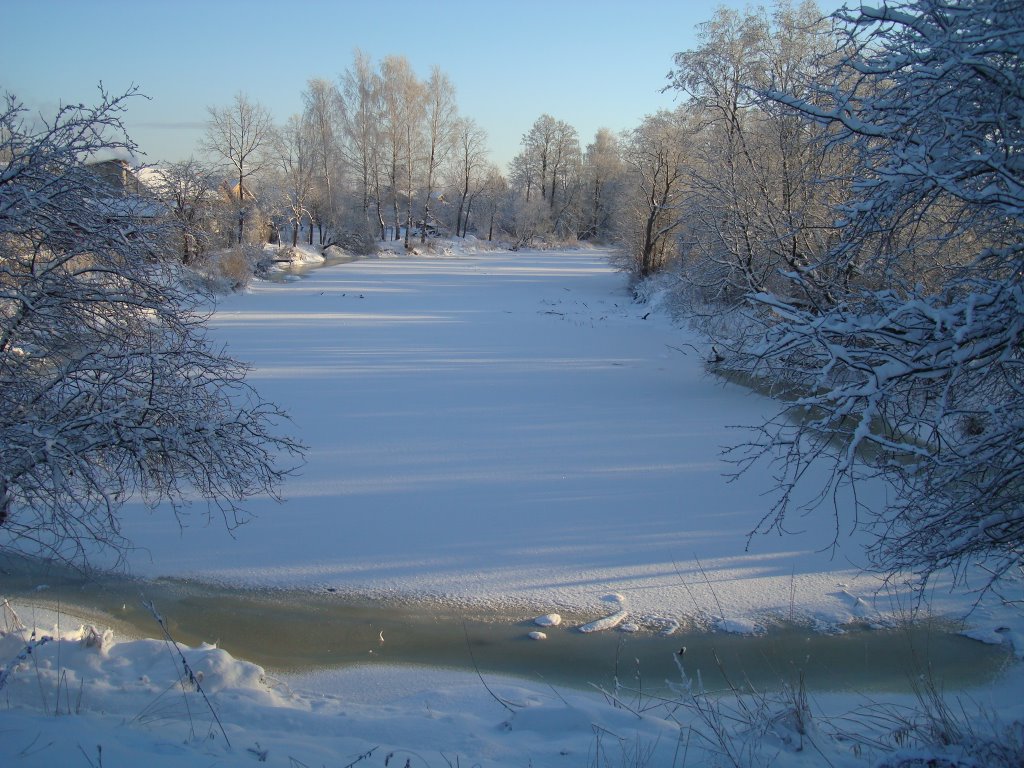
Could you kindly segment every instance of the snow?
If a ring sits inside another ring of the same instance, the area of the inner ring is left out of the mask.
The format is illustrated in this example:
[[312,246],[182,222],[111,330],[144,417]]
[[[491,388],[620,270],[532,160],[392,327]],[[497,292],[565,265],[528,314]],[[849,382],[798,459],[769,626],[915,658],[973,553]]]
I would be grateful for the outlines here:
[[609,630],[619,626],[629,616],[629,612],[625,610],[621,610],[614,613],[596,620],[580,626],[578,630],[583,633],[589,633]]
[[[262,497],[247,504],[255,519],[231,533],[197,509],[180,532],[168,513],[131,505],[124,513],[124,533],[138,546],[129,563],[140,576],[189,578],[245,587],[287,587],[353,595],[482,606],[527,616],[558,611],[607,627],[608,599],[627,605],[634,623],[673,631],[681,625],[749,627],[796,619],[828,630],[856,621],[882,626],[896,623],[910,603],[907,595],[862,570],[865,538],[849,518],[850,499],[841,497],[838,525],[829,506],[790,522],[789,535],[746,537],[770,507],[771,466],[760,466],[733,480],[721,449],[748,436],[736,426],[759,424],[776,410],[775,402],[705,373],[701,341],[652,306],[632,304],[626,276],[611,268],[602,248],[513,252],[485,249],[472,242],[436,245],[411,258],[398,250],[313,271],[297,282],[255,282],[246,294],[225,297],[212,319],[213,334],[234,356],[252,363],[251,382],[291,414],[290,431],[309,446],[308,462],[284,486],[284,504]],[[930,609],[940,616],[967,612],[971,598],[948,593],[940,582],[930,595]],[[857,497],[869,505],[884,497],[881,485],[861,483]],[[979,625],[996,627],[1004,619],[994,614]]]
[[[230,534],[198,512],[180,533],[169,515],[130,506],[123,531],[137,544],[130,565],[139,576],[205,580],[243,587],[285,587],[373,597],[493,607],[547,628],[561,625],[561,614],[591,617],[570,632],[677,631],[682,623],[748,634],[793,617],[830,631],[850,622],[882,623],[900,618],[907,598],[862,571],[864,536],[845,522],[838,537],[830,511],[807,516],[790,536],[745,538],[765,512],[766,469],[726,482],[721,449],[742,436],[732,426],[756,424],[774,411],[771,401],[706,375],[701,354],[678,351],[698,342],[660,313],[630,303],[624,276],[610,269],[603,249],[515,252],[450,248],[446,252],[363,260],[319,269],[297,282],[257,282],[246,294],[225,298],[213,318],[214,333],[236,357],[253,362],[252,383],[291,413],[292,431],[310,446],[308,461],[285,486],[286,501],[253,500],[253,520]],[[706,743],[681,744],[697,714],[622,691],[591,693],[555,688],[543,682],[413,667],[359,666],[276,678],[208,643],[194,648],[82,629],[69,630],[74,618],[35,613],[27,631],[0,636],[0,660],[6,672],[1,765],[252,765],[472,765],[707,764],[715,750]],[[973,637],[1020,643],[1022,624],[1003,608],[985,604],[971,616]],[[774,717],[769,731],[774,764],[784,767],[816,763],[793,747],[795,737]],[[1019,718],[1017,668],[984,695],[986,704]],[[930,609],[940,615],[966,611],[973,598],[935,590]],[[819,701],[817,712],[843,712],[857,704],[852,694]],[[833,765],[851,765],[849,747],[820,743]],[[57,637],[25,655],[32,627]],[[880,487],[859,487],[861,499],[879,498]]]
[[274,259],[274,265],[278,270],[283,266],[301,266],[321,264],[325,261],[325,257],[318,247],[300,243],[295,246],[266,246],[264,250]]
[[715,628],[721,631],[736,634],[743,634],[750,635],[757,634],[758,630],[757,624],[753,621],[749,619],[739,618],[722,618],[715,622]]
[[[828,548],[835,534],[830,514],[807,516],[803,530],[784,537],[745,538],[768,507],[766,471],[726,483],[722,448],[743,436],[733,426],[758,423],[773,411],[771,401],[706,375],[699,355],[680,353],[692,339],[664,315],[631,303],[624,275],[610,268],[604,249],[509,252],[450,248],[411,259],[397,254],[318,269],[297,283],[256,282],[246,294],[225,298],[213,319],[214,332],[234,356],[254,364],[250,378],[264,396],[282,405],[293,418],[292,432],[310,446],[308,463],[284,486],[285,503],[259,498],[248,504],[256,519],[230,534],[197,512],[179,535],[168,516],[138,507],[125,511],[125,532],[139,547],[130,564],[139,575],[187,577],[246,586],[333,589],[342,594],[393,596],[604,615],[600,598],[609,591],[627,595],[633,614],[675,620],[726,615],[752,619],[766,613],[789,617],[794,604],[804,620],[831,625],[850,620],[849,602],[834,595],[837,580],[855,585],[870,595],[879,584],[860,572],[862,542],[844,530],[835,553]],[[878,489],[863,487],[861,498],[877,497]]]
[[[885,707],[903,717],[909,696],[812,695],[801,732],[791,698],[751,697],[742,708],[725,700],[699,699],[704,713],[687,703],[696,681],[681,665],[677,686],[682,704],[644,695],[637,680],[622,679],[613,689],[587,693],[526,680],[432,668],[365,665],[278,677],[211,644],[190,648],[164,640],[122,639],[87,626],[75,626],[73,617],[17,607],[30,625],[22,630],[0,631],[0,659],[11,659],[0,676],[0,696],[4,702],[0,764],[23,767],[63,765],[145,765],[156,768],[190,765],[248,766],[258,762],[281,766],[364,765],[478,765],[484,768],[581,765],[708,765],[722,762],[721,747],[694,734],[713,707],[727,707],[740,716],[732,749],[781,768],[823,764],[842,766],[875,764],[881,753],[868,743],[851,744],[851,724],[875,722],[875,729],[895,728],[905,720],[884,720]],[[1023,714],[1018,692],[1022,670],[1014,668],[1002,684],[969,694],[961,704],[994,719],[987,728]],[[901,746],[928,759],[938,748],[915,747],[905,734]],[[6,606],[0,627],[12,625],[13,615]],[[647,761],[629,762],[642,754]],[[845,738],[834,737],[836,726]]]

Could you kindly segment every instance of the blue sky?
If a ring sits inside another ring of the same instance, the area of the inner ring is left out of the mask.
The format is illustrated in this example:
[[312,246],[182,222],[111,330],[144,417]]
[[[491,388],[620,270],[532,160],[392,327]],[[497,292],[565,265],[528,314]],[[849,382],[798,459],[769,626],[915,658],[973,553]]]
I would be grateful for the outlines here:
[[[314,0],[264,2],[260,0],[1,0],[6,31],[0,51],[0,88],[19,97],[28,106],[49,111],[59,102],[94,101],[98,82],[117,92],[135,83],[150,100],[136,99],[125,122],[149,162],[182,159],[195,152],[209,106],[227,105],[239,90],[268,107],[279,124],[302,109],[301,93],[309,77],[335,78],[351,64],[353,49],[360,48],[377,60],[389,54],[405,55],[422,79],[437,65],[453,80],[461,113],[473,118],[488,131],[492,157],[502,168],[519,150],[520,139],[540,114],[548,113],[575,126],[585,147],[600,126],[617,131],[636,126],[644,115],[675,103],[673,95],[660,93],[675,52],[694,46],[696,25],[709,18],[718,4],[744,7],[742,0],[721,3],[684,0],[474,0],[391,0],[387,3]],[[822,0],[822,7],[831,11],[839,2]]]

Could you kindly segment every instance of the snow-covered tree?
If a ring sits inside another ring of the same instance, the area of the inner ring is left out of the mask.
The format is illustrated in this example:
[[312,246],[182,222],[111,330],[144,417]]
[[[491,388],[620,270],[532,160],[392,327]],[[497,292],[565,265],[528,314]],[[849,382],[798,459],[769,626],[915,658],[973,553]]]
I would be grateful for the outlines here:
[[[326,218],[329,228],[338,227],[338,200],[341,160],[339,147],[343,104],[337,84],[322,78],[311,78],[303,95],[304,104],[303,121],[307,128],[311,169],[315,168],[315,186],[313,198],[309,201],[318,211],[317,219],[322,223]],[[320,245],[325,245],[322,237]]]
[[583,206],[582,223],[580,235],[583,239],[603,239],[608,237],[611,233],[615,199],[620,190],[624,170],[621,151],[618,140],[611,131],[605,128],[601,128],[596,132],[593,143],[587,145],[583,166]]
[[250,207],[251,197],[247,198],[245,193],[252,193],[250,180],[271,163],[270,149],[274,139],[274,125],[269,111],[258,102],[251,100],[246,94],[239,92],[235,97],[232,104],[226,107],[208,107],[209,119],[202,145],[205,150],[223,162],[237,181],[234,187],[234,194],[237,204],[238,242],[242,243],[245,223]]
[[153,507],[164,502],[180,522],[193,496],[207,502],[206,515],[220,514],[229,528],[245,520],[238,503],[254,494],[275,493],[301,446],[276,432],[283,414],[245,384],[246,365],[225,356],[205,335],[202,299],[181,281],[179,232],[151,214],[153,204],[130,197],[112,197],[84,161],[98,153],[135,150],[120,122],[129,94],[114,97],[102,92],[97,106],[67,106],[35,128],[18,102],[9,96],[0,112],[0,410],[0,546],[80,562],[107,548],[118,554],[126,547],[119,515],[124,501],[137,497]]
[[481,217],[487,221],[487,241],[493,241],[495,234],[495,230],[504,227],[499,218],[503,204],[510,194],[508,182],[496,166],[491,165],[486,168],[479,196]]
[[277,197],[292,229],[291,242],[292,248],[297,245],[299,229],[303,220],[308,219],[311,233],[313,222],[310,212],[310,204],[314,193],[316,172],[321,165],[317,161],[319,127],[314,116],[307,112],[302,115],[292,115],[285,126],[276,133],[275,154],[278,158],[275,179]]
[[629,270],[637,277],[646,277],[663,267],[679,253],[675,235],[682,221],[680,209],[689,179],[684,161],[692,150],[692,137],[695,132],[686,109],[681,107],[673,111],[662,110],[645,118],[641,125],[625,138],[623,150],[623,160],[628,172],[619,206],[618,237],[627,253]]
[[777,272],[814,262],[826,251],[834,232],[828,203],[836,194],[823,180],[836,174],[828,164],[837,162],[844,154],[816,140],[823,130],[764,98],[763,91],[770,86],[806,97],[805,84],[819,76],[824,53],[831,50],[831,39],[817,7],[808,1],[795,8],[786,2],[778,2],[771,14],[761,8],[739,11],[721,7],[710,21],[701,25],[697,48],[676,55],[671,86],[687,96],[691,112],[699,117],[702,137],[694,143],[688,163],[693,191],[684,214],[687,246],[687,276],[705,298],[718,302],[735,301],[747,291],[778,290]]
[[[890,480],[896,492],[885,509],[857,509],[858,519],[876,533],[873,557],[886,572],[912,571],[924,578],[951,567],[962,579],[981,574],[983,587],[1024,563],[1024,137],[1024,5],[1014,0],[914,0],[835,13],[843,60],[810,98],[778,91],[770,97],[834,132],[831,141],[858,153],[851,200],[836,209],[841,239],[820,261],[795,265],[784,274],[788,290],[751,294],[752,313],[763,325],[755,338],[746,337],[725,364],[771,381],[782,381],[798,395],[749,447],[750,458],[783,449],[780,502],[763,521],[763,528],[782,527],[795,488],[812,460],[833,461],[832,488],[870,474]],[[821,284],[819,273],[842,276],[815,302],[800,300],[809,284]]]
[[[402,239],[402,229],[405,224],[405,243],[407,247],[412,218],[415,178],[420,147],[422,122],[425,111],[425,90],[422,82],[418,80],[408,60],[403,56],[387,56],[380,63],[380,76],[382,92],[382,110],[380,114],[387,180],[390,190],[394,229],[393,240]],[[404,203],[405,216],[400,210]]]
[[460,118],[455,129],[455,146],[451,185],[455,191],[459,201],[455,219],[455,235],[465,237],[467,232],[473,202],[485,188],[489,169],[487,161],[487,132],[470,118]]
[[[561,234],[577,235],[578,213],[576,208],[582,158],[577,131],[574,127],[547,114],[542,114],[521,139],[523,151],[513,159],[510,166],[510,182],[525,197],[519,208],[528,209],[538,190],[542,199],[546,201],[549,211],[546,217],[532,215],[528,218],[540,225],[543,218],[547,220],[547,229]],[[508,220],[521,220],[519,215]]]
[[425,85],[424,104],[425,129],[424,134],[424,202],[420,234],[421,244],[426,242],[427,229],[430,219],[430,209],[437,179],[440,170],[449,158],[454,148],[458,117],[455,99],[455,90],[449,78],[436,65]]
[[353,65],[341,75],[342,154],[359,197],[361,213],[369,229],[370,209],[374,209],[373,226],[382,241],[386,238],[386,227],[384,217],[385,198],[383,137],[382,133],[383,83],[369,56],[357,49],[354,53]]
[[194,158],[190,158],[153,171],[148,183],[156,197],[166,209],[179,232],[182,264],[190,265],[204,252],[211,234],[212,212],[216,199],[216,179],[212,170]]

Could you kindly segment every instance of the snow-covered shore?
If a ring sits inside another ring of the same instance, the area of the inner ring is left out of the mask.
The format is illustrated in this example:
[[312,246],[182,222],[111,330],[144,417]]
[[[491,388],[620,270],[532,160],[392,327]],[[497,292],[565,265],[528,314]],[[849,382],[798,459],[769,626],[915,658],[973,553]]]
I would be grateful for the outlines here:
[[[469,247],[412,258],[394,256],[323,268],[294,283],[256,283],[247,294],[225,298],[213,319],[214,332],[234,356],[253,362],[252,383],[292,413],[294,433],[310,446],[309,461],[285,487],[285,503],[255,499],[253,521],[231,534],[199,515],[180,533],[169,515],[129,506],[124,531],[137,544],[130,566],[139,576],[188,578],[247,587],[281,587],[462,605],[531,607],[538,617],[558,612],[593,617],[580,625],[599,632],[664,631],[689,622],[721,631],[755,633],[779,617],[830,629],[852,622],[881,626],[907,615],[908,598],[861,571],[863,535],[843,521],[837,540],[831,510],[806,517],[790,536],[745,538],[765,510],[769,473],[764,467],[728,483],[721,448],[743,438],[734,426],[756,424],[773,410],[771,401],[706,375],[695,339],[661,313],[631,303],[624,276],[612,270],[602,249],[509,253]],[[705,765],[716,751],[690,733],[700,713],[629,692],[585,694],[532,681],[405,667],[352,667],[280,680],[214,646],[181,647],[192,681],[174,644],[92,632],[42,614],[32,618],[37,635],[7,634],[0,645],[5,678],[0,765],[248,765],[257,760],[279,765]],[[820,752],[805,748],[782,700],[765,713],[764,744],[780,766],[817,765]],[[1022,636],[1013,610],[986,602],[969,619],[975,637],[994,643]],[[998,683],[970,694],[986,707],[1019,720],[1017,665]],[[939,589],[928,597],[931,612],[955,617],[969,610],[973,595]],[[811,734],[833,765],[862,764],[850,744]],[[835,714],[860,706],[854,694],[816,698],[816,713]],[[883,489],[864,487],[861,498],[877,498]],[[66,638],[38,644],[44,634]]]
[[[680,665],[672,679],[674,693],[667,700],[647,689],[651,682],[625,670],[618,681],[589,693],[537,680],[423,667],[363,665],[278,677],[211,644],[188,648],[166,639],[121,639],[109,631],[76,625],[71,616],[17,607],[33,627],[0,633],[0,657],[10,661],[0,668],[0,764],[21,767],[146,765],[155,768],[190,765],[247,766],[259,761],[278,766],[426,766],[477,765],[488,768],[607,765],[685,766],[731,764],[725,750],[753,765],[767,763],[785,768],[826,764],[834,766],[871,766],[883,757],[977,759],[993,737],[1011,748],[1020,734],[999,731],[1024,715],[1018,694],[1022,671],[1016,664],[996,683],[947,695],[947,702],[974,730],[961,745],[922,745],[918,739],[927,731],[906,727],[919,705],[911,695],[810,692],[805,703],[798,685],[780,694],[758,693],[742,698],[692,697],[700,670]],[[14,614],[4,605],[0,628],[13,630]],[[716,717],[729,741],[724,744],[714,738]],[[935,763],[945,765],[982,765],[985,761]]]

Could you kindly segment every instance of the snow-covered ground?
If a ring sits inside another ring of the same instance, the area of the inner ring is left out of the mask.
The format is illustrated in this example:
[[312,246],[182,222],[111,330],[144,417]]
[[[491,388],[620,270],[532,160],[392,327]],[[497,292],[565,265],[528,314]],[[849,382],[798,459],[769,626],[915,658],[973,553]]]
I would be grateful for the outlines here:
[[285,406],[294,420],[293,432],[310,446],[309,461],[284,488],[285,504],[259,498],[248,505],[257,518],[233,534],[196,518],[180,535],[167,515],[127,509],[126,533],[141,549],[131,558],[134,570],[146,576],[183,575],[247,585],[294,586],[387,595],[396,593],[461,601],[601,612],[603,595],[618,592],[633,617],[708,617],[739,629],[771,613],[789,616],[794,605],[800,616],[828,625],[889,613],[888,600],[876,601],[876,582],[859,574],[860,542],[842,527],[836,552],[827,549],[835,533],[829,512],[796,521],[791,536],[758,537],[747,552],[745,536],[769,505],[765,470],[728,484],[720,449],[744,436],[732,426],[756,424],[772,411],[771,401],[708,377],[688,335],[659,313],[631,302],[624,275],[610,268],[604,249],[514,252],[463,249],[445,254],[371,259],[316,270],[297,283],[255,283],[248,293],[225,298],[212,323],[232,354],[255,365],[250,378],[265,396]]
[[[692,621],[727,631],[753,633],[776,618],[796,617],[826,629],[851,621],[886,623],[908,603],[859,570],[863,540],[845,524],[836,535],[830,510],[793,521],[792,535],[745,538],[766,510],[767,468],[727,483],[720,449],[743,438],[733,425],[754,425],[773,411],[771,401],[706,375],[696,340],[655,309],[631,303],[623,275],[612,270],[602,249],[511,252],[460,247],[409,258],[389,254],[314,271],[298,282],[258,282],[245,294],[225,298],[213,319],[214,332],[234,356],[253,362],[252,383],[292,414],[292,432],[310,446],[308,462],[284,488],[284,504],[258,498],[248,505],[256,517],[231,535],[199,515],[180,533],[170,515],[129,507],[124,531],[138,545],[130,566],[140,575],[188,577],[244,586],[271,586],[484,606],[535,616],[565,613],[586,631],[664,630]],[[689,742],[688,714],[622,693],[630,706],[522,680],[487,678],[493,697],[475,675],[435,670],[352,668],[280,681],[214,647],[184,650],[224,727],[217,726],[199,690],[181,691],[183,668],[175,647],[161,640],[123,640],[74,630],[65,642],[49,642],[18,659],[27,639],[9,633],[0,644],[1,673],[0,765],[247,765],[262,759],[276,765],[704,765],[706,745]],[[778,765],[817,765],[820,754],[801,750],[791,722],[781,717],[766,738]],[[995,642],[1014,634],[1000,630],[1016,620],[1003,609],[983,607],[971,616],[977,637]],[[931,610],[955,615],[968,609],[971,597],[939,591],[931,594]],[[984,695],[986,705],[1006,708],[1020,670]],[[834,766],[851,762],[855,750],[829,742],[824,748]],[[56,618],[33,614],[28,623],[50,633]],[[861,498],[879,498],[880,487],[863,487]]]
[[[600,691],[583,692],[544,682],[431,668],[366,665],[277,678],[213,645],[188,648],[165,639],[122,639],[100,629],[79,625],[68,615],[19,606],[27,630],[0,633],[0,703],[0,765],[47,768],[54,766],[179,768],[183,766],[248,766],[260,762],[284,768],[323,766],[542,768],[572,766],[668,767],[758,765],[792,768],[803,766],[1017,766],[1024,749],[1021,665],[1011,666],[996,684],[946,696],[953,722],[965,724],[952,745],[940,745],[912,695],[813,694],[804,702],[798,687],[782,693],[737,697],[694,696],[700,671],[680,665],[671,699],[650,694],[649,683],[629,672]],[[13,628],[13,614],[7,605],[1,608],[0,629]]]

